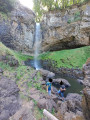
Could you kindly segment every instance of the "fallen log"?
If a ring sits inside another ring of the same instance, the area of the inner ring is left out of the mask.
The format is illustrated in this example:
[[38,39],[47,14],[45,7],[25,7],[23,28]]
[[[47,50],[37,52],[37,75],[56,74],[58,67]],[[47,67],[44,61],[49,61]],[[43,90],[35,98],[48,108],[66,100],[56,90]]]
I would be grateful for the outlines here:
[[43,113],[49,120],[59,120],[57,118],[45,109],[44,108]]

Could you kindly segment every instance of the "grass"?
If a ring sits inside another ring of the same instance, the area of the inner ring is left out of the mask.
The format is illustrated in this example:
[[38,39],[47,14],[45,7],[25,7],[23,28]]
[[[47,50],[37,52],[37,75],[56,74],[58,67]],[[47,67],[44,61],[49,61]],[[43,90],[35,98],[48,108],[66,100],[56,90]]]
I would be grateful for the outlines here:
[[39,109],[36,105],[34,108],[34,114],[37,120],[41,120],[44,116],[43,115],[43,110]]
[[[86,61],[90,56],[90,46],[85,46],[87,47],[83,47],[74,49],[64,50],[52,52],[47,52],[43,54],[42,53],[39,57],[39,59],[45,60],[54,61],[56,62],[56,66],[55,67],[61,68],[59,67],[72,68],[80,68],[81,69],[83,65],[83,63],[84,65]],[[52,65],[53,67],[53,63],[52,61]]]
[[13,69],[13,68],[9,66],[9,65],[2,62],[0,62],[0,68],[3,68],[1,69],[12,71]]
[[20,85],[24,83],[23,82],[27,81],[27,83],[28,89],[33,86],[37,89],[42,91],[41,85],[40,81],[38,81],[40,77],[40,73],[38,71],[36,75],[33,79],[29,77],[32,76],[33,73],[35,72],[33,68],[29,67],[27,70],[27,66],[24,66],[20,63],[23,61],[27,60],[28,59],[32,59],[33,57],[32,56],[24,55],[18,52],[12,50],[8,48],[0,42],[0,56],[6,56],[8,59],[8,56],[12,56],[19,61],[19,66],[17,67],[10,67],[9,64],[7,64],[2,61],[0,61],[0,68],[5,69],[3,70],[8,70],[8,72],[10,72],[14,73],[15,71],[16,75],[16,83]]
[[13,57],[19,61],[19,64],[21,64],[21,62],[26,60],[29,59],[33,59],[33,57],[31,56],[22,54],[19,52],[14,51],[8,48],[0,42],[0,55],[6,56],[5,55],[8,57],[8,55],[15,56]]
[[20,64],[22,61],[26,61],[28,59],[33,59],[33,56],[25,55],[19,52],[15,52],[14,50],[13,54],[15,57],[19,62]]
[[[41,84],[40,80],[39,80],[41,76],[40,77],[40,73],[35,71],[33,68],[25,66],[24,66],[21,64],[18,65],[20,66],[16,67],[10,67],[9,64],[7,64],[2,61],[0,63],[0,69],[1,67],[4,71],[3,75],[4,75],[10,78],[11,79],[16,81],[16,83],[18,86],[20,90],[19,95],[20,93],[20,98],[23,100],[28,101],[26,102],[30,101],[29,95],[31,94],[29,92],[32,87],[33,87],[39,90],[40,92],[45,93],[45,90],[43,90]],[[14,52],[16,51],[11,50],[5,46],[0,42],[0,56],[6,56],[8,59],[8,56],[12,56],[20,62],[18,63],[22,63],[21,62],[30,58],[30,59],[33,57],[29,56],[23,55],[20,53]],[[43,111],[37,107],[37,103],[34,99],[33,101],[35,106],[34,109],[34,114],[37,119],[38,120],[42,119],[44,117],[43,115]],[[34,73],[35,75],[36,76],[32,77],[33,75]],[[34,72],[35,72],[37,73],[35,74]]]

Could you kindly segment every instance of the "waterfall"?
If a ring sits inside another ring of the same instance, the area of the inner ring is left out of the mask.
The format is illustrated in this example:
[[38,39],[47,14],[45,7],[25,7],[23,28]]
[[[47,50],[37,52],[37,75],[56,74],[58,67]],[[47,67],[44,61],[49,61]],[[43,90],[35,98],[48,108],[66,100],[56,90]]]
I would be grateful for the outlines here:
[[36,70],[40,69],[40,63],[38,59],[37,59],[40,52],[40,42],[41,36],[40,23],[36,23],[36,28],[35,41],[35,46],[34,51],[35,49],[34,58],[34,67],[35,65]]

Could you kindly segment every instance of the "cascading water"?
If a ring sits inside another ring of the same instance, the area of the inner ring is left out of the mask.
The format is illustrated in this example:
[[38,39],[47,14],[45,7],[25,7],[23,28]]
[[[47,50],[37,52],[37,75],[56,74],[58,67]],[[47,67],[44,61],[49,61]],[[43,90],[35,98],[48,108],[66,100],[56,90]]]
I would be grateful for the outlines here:
[[34,60],[34,66],[36,69],[36,70],[40,69],[40,63],[37,58],[40,52],[40,42],[41,36],[40,23],[36,23],[36,28],[35,41],[35,47]]

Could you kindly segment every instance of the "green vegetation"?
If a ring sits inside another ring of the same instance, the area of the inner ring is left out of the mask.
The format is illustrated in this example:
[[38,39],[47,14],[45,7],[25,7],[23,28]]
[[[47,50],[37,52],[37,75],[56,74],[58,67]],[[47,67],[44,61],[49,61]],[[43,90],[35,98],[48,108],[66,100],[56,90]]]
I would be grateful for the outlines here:
[[43,13],[47,11],[64,9],[72,5],[77,4],[81,4],[81,3],[89,1],[90,0],[33,0],[34,4],[34,10],[36,14],[37,17],[36,20],[39,21],[43,18],[42,17]]
[[26,60],[29,59],[33,59],[33,57],[31,56],[26,55],[19,53],[21,52],[16,52],[12,50],[11,50],[5,46],[0,42],[0,55],[7,56],[8,58],[8,55],[15,56],[13,57],[19,61],[19,64],[21,64],[21,62]]
[[82,68],[83,64],[85,64],[86,60],[90,57],[90,46],[86,46],[86,47],[79,48],[67,50],[63,50],[54,52],[47,52],[43,54],[42,53],[39,57],[39,59],[47,60],[51,61],[50,60],[52,61],[52,66],[54,66],[53,63],[54,60],[56,63],[55,67],[59,67],[57,68],[61,67],[70,68]]
[[41,73],[37,72],[36,76],[32,78],[32,80],[27,82],[27,84],[28,88],[32,88],[32,86],[38,90],[39,90],[43,93],[45,93],[47,92],[43,89],[42,91],[41,81],[39,80],[40,78],[40,74]]
[[26,61],[28,59],[33,59],[33,56],[25,55],[19,52],[12,51],[12,55],[16,56],[15,57],[19,62],[20,64],[22,61]]
[[[9,56],[13,57],[19,61],[19,66],[17,67],[10,67],[9,64],[4,62],[5,61],[0,61],[0,69],[1,67],[4,71],[4,75],[13,79],[15,79],[16,82],[18,86],[22,88],[22,89],[26,89],[27,93],[28,93],[31,88],[33,87],[39,90],[44,93],[45,91],[46,90],[42,90],[40,78],[40,73],[33,69],[33,68],[25,66],[23,66],[21,62],[30,58],[31,60],[32,58],[31,56],[23,55],[20,53],[14,52],[16,51],[11,50],[5,46],[0,42],[0,56],[4,56],[2,57],[6,56],[8,58]],[[21,97],[23,98],[25,97],[21,92]]]
[[20,98],[28,102],[29,100],[30,102],[30,98],[22,93],[23,92],[19,92],[20,96]]
[[41,120],[44,116],[43,115],[43,109],[39,109],[37,106],[37,101],[33,99],[34,107],[34,114],[37,120]]
[[[37,120],[41,120],[44,116],[43,115],[43,110],[39,109],[37,106],[37,104],[35,104],[34,110],[34,114]],[[35,102],[34,101],[34,103],[35,103]],[[47,119],[46,118],[46,120],[47,120]]]
[[9,66],[9,65],[2,62],[0,62],[0,68],[11,71],[13,70],[13,68]]
[[69,23],[69,24],[73,22],[75,22],[79,20],[81,20],[81,18],[80,11],[77,12],[73,15],[75,16],[73,16],[69,19],[68,19],[67,23]]

